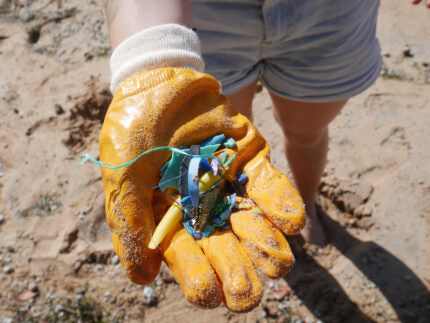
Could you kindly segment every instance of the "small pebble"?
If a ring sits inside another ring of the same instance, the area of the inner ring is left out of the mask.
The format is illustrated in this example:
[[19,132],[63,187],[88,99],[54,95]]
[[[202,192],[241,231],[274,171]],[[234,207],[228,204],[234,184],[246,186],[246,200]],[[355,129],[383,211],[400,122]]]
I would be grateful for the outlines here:
[[35,16],[34,14],[29,12],[25,12],[22,18],[23,21],[25,22],[29,22],[33,20],[34,20]]
[[157,277],[155,281],[155,285],[157,286],[161,286],[163,284],[163,280],[158,277]]
[[51,292],[49,293],[44,297],[49,300],[50,300],[54,298],[53,292],[52,294]]
[[55,104],[54,108],[57,115],[60,115],[65,113],[65,111],[60,104]]
[[3,272],[7,274],[10,274],[14,272],[14,268],[11,266],[7,266],[3,267]]
[[33,282],[34,283],[30,283],[28,287],[30,290],[31,291],[36,293],[38,292],[38,288],[37,284]]
[[0,214],[0,224],[3,224],[5,220],[4,215],[2,214]]
[[84,289],[81,287],[76,287],[75,290],[75,294],[79,294],[77,295],[81,294],[84,294]]
[[149,286],[145,286],[143,290],[143,302],[148,305],[155,303],[156,299],[156,297],[155,292],[153,288]]
[[111,260],[111,263],[115,265],[119,264],[120,260],[119,262],[119,257],[116,255],[114,255]]
[[402,53],[404,57],[408,57],[410,58],[415,56],[412,53],[410,48],[408,47],[406,47],[403,51]]
[[109,290],[108,292],[107,290],[104,294],[103,301],[105,302],[109,302],[109,301],[111,297]]
[[272,281],[271,280],[268,284],[268,288],[269,290],[273,290],[275,286],[274,282]]

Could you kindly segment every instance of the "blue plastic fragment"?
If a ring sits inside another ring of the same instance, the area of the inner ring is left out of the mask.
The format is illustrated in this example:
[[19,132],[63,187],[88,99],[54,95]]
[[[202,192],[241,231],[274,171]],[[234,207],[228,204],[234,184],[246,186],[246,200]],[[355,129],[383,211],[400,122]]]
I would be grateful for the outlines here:
[[199,179],[199,170],[201,159],[202,158],[196,157],[195,157],[191,159],[190,164],[188,170],[188,190],[191,197],[191,200],[194,207],[197,207],[199,202],[199,189],[198,185]]
[[206,158],[201,158],[200,165],[200,166],[205,173],[211,170],[212,170],[211,166],[209,162]]
[[181,204],[184,205],[192,204],[191,198],[190,196],[186,196],[181,199]]
[[186,222],[183,222],[183,225],[187,232],[193,237],[198,240],[202,238],[203,237],[207,237],[210,233],[207,236],[202,232],[195,231],[192,225],[191,223],[190,225],[190,221]]
[[236,193],[235,193],[229,196],[229,204],[227,208],[220,214],[211,220],[215,223],[218,224],[219,224],[222,222],[226,221],[230,215],[233,207],[235,205],[236,199]]
[[240,184],[244,184],[244,182],[248,179],[247,175],[243,172],[239,172],[236,174],[237,178],[237,179]]
[[194,237],[194,230],[192,226],[193,225],[191,225],[188,223],[184,221],[183,224],[184,227],[189,234]]

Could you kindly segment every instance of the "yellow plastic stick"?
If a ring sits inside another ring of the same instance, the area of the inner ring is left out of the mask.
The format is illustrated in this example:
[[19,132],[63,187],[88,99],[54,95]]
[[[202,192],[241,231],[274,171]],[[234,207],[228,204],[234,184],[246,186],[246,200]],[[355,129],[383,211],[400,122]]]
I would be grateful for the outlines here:
[[[182,209],[180,201],[181,199],[179,196],[175,201],[170,207],[157,226],[150,242],[148,246],[149,249],[155,249],[161,242],[165,237],[174,227],[182,218]],[[202,176],[199,180],[199,191],[204,192],[211,188],[215,184],[221,179],[218,175],[214,175],[209,171]]]

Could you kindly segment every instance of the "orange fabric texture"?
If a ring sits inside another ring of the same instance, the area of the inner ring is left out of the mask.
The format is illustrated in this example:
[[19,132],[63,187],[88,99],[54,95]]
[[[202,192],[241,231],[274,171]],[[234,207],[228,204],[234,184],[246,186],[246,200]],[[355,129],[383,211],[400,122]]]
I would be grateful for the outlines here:
[[[238,171],[244,171],[249,178],[246,185],[247,199],[238,199],[239,205],[247,205],[238,210],[234,210],[230,218],[230,229],[216,233],[205,239],[195,241],[180,225],[161,243],[160,248],[153,250],[147,248],[152,233],[161,215],[174,200],[163,197],[152,189],[138,187],[145,186],[156,186],[160,178],[160,169],[170,157],[169,151],[157,151],[145,155],[129,166],[114,170],[102,168],[102,176],[106,199],[106,212],[109,226],[113,229],[113,241],[115,249],[128,276],[135,283],[148,284],[157,276],[162,259],[166,262],[180,285],[188,301],[200,307],[213,308],[224,302],[229,309],[236,312],[242,312],[250,310],[259,304],[264,289],[257,275],[257,269],[272,278],[279,278],[286,274],[293,264],[294,259],[289,246],[281,231],[287,234],[297,234],[304,225],[305,217],[302,199],[283,174],[271,165],[269,148],[265,140],[248,119],[234,110],[226,98],[219,91],[219,83],[211,76],[183,68],[162,68],[150,70],[127,79],[118,88],[106,115],[100,136],[100,160],[115,165],[126,163],[148,149],[163,146],[180,147],[199,143],[215,135],[222,133],[236,140],[236,147],[223,149],[230,155],[236,154],[234,160],[227,168],[223,178],[233,181]],[[121,196],[121,203],[113,209]]]

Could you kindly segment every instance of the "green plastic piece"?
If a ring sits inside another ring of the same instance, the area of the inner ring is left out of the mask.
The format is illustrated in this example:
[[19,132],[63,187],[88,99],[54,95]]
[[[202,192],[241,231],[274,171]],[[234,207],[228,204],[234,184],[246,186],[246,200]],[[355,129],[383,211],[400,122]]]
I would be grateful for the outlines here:
[[223,166],[226,167],[231,164],[234,159],[235,159],[236,155],[232,155],[232,156],[226,163],[225,162]]
[[223,147],[230,148],[234,148],[236,147],[236,143],[234,139],[232,138],[227,138],[222,144]]
[[227,152],[222,152],[220,155],[222,164],[224,164],[226,160],[228,155]]

